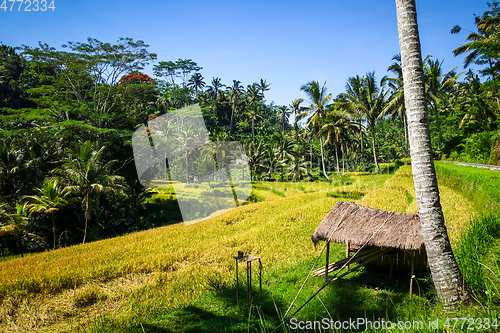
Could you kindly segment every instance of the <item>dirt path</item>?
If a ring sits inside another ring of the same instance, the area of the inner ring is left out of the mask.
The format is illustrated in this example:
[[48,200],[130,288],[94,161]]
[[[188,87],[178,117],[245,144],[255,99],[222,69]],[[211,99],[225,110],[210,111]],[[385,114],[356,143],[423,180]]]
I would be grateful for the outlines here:
[[440,161],[442,162],[449,163],[453,163],[459,165],[476,167],[481,168],[486,168],[492,170],[496,170],[500,171],[500,166],[490,165],[479,164],[462,162],[450,161]]

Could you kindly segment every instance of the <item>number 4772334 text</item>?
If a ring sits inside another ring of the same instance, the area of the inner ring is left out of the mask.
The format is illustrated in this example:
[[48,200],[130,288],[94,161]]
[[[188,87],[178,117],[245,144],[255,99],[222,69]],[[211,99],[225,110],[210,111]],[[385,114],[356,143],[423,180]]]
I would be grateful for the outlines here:
[[55,11],[55,0],[4,0],[0,0],[2,3],[0,10],[3,9],[3,11],[36,11],[34,12],[41,11],[49,11],[47,10]]

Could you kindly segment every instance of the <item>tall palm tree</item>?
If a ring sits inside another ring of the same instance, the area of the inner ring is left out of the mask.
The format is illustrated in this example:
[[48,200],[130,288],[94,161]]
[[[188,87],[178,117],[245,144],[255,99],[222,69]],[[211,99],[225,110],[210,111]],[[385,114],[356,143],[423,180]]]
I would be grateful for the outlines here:
[[42,213],[50,216],[52,222],[53,242],[53,249],[55,249],[56,241],[56,231],[55,216],[58,211],[67,205],[75,201],[75,199],[68,200],[69,191],[61,186],[57,179],[46,179],[41,189],[35,187],[34,191],[38,194],[22,197],[29,203],[26,207],[30,213]]
[[405,165],[407,164],[407,160],[409,152],[409,148],[407,130],[406,111],[404,101],[404,87],[402,70],[401,63],[401,55],[397,54],[391,59],[395,61],[388,67],[388,71],[392,72],[397,76],[394,78],[388,78],[387,80],[389,88],[393,91],[390,97],[386,106],[380,115],[379,118],[389,114],[394,118],[399,117],[401,120],[403,125],[405,145]]
[[286,106],[281,106],[279,107],[278,108],[280,121],[282,124],[283,134],[285,131],[285,125],[287,124],[292,113],[292,111]]
[[337,110],[331,110],[326,116],[318,132],[318,136],[326,135],[326,137],[324,145],[330,144],[334,145],[336,160],[336,170],[339,177],[343,179],[342,175],[340,171],[338,152],[338,148],[343,149],[343,141],[346,141],[350,133],[354,133],[357,126],[349,120],[350,116],[348,114],[340,112]]
[[200,73],[196,72],[191,77],[188,82],[188,86],[189,86],[195,89],[196,98],[198,98],[198,90],[202,90],[205,86],[206,85],[204,81],[203,82],[203,77]]
[[[331,100],[332,100],[332,96],[329,92],[327,95],[326,82],[321,86],[318,81],[312,81],[300,87],[302,91],[304,91],[309,98],[311,103],[307,110],[303,112],[297,116],[298,120],[305,118],[307,118],[307,124],[306,128],[309,127],[312,129],[319,127],[321,123],[321,119],[326,113]],[[325,167],[323,149],[322,137],[320,135],[320,139],[321,157],[322,163],[323,173],[327,180],[329,180]]]
[[87,236],[88,222],[92,215],[92,211],[95,210],[96,224],[96,231],[98,231],[99,225],[99,220],[100,198],[102,194],[109,193],[115,193],[123,188],[118,182],[124,179],[123,177],[111,174],[111,167],[115,160],[104,163],[102,160],[102,155],[105,147],[101,147],[98,151],[94,150],[91,142],[87,141],[82,146],[80,151],[71,151],[69,157],[65,159],[61,169],[54,170],[54,173],[59,174],[67,185],[66,188],[70,193],[74,193],[82,198],[82,205],[84,212],[85,222],[84,235],[82,244],[84,244]]
[[455,86],[461,73],[457,74],[455,71],[456,67],[447,73],[443,73],[442,66],[443,61],[439,62],[439,60],[432,60],[429,56],[424,59],[424,73],[426,81],[426,94],[428,107],[433,110],[436,120],[436,124],[440,143],[445,144],[446,142],[442,135],[440,116],[442,100],[447,98],[447,95],[455,91]]
[[[453,51],[455,57],[465,53],[469,53],[464,60],[464,69],[473,63],[481,65],[488,64],[488,69],[480,71],[484,75],[490,75],[494,81],[499,73],[500,55],[498,44],[500,37],[499,21],[500,11],[499,3],[496,0],[491,3],[487,3],[490,10],[485,12],[482,16],[475,16],[475,24],[478,32],[471,32],[466,39],[467,43],[461,46]],[[450,33],[455,34],[461,32],[461,27],[455,24]]]
[[252,141],[256,140],[255,139],[254,128],[255,130],[255,120],[258,118],[262,118],[259,113],[260,109],[258,103],[263,99],[263,95],[261,94],[257,84],[255,83],[252,85],[248,85],[246,93],[247,99],[249,105],[249,109],[245,114],[251,118]]
[[244,91],[244,89],[240,81],[236,80],[233,80],[233,84],[230,88],[230,93],[232,104],[232,108],[230,124],[230,132],[233,133],[234,125],[234,116],[236,109],[236,105]]
[[218,77],[215,78],[213,78],[211,83],[213,88],[214,94],[215,99],[217,99],[219,95],[218,94],[221,88],[225,86],[221,83],[221,79]]
[[405,95],[405,103],[408,116],[409,134],[413,176],[422,232],[430,268],[437,293],[446,310],[452,309],[460,302],[467,302],[472,300],[470,288],[465,282],[454,257],[444,221],[434,165],[428,118],[426,110],[425,83],[418,30],[415,0],[396,0],[398,30],[401,53]]
[[303,154],[302,156],[303,151],[298,150],[294,150],[289,153],[288,158],[286,162],[287,167],[285,168],[284,172],[292,176],[292,182],[301,179],[305,175],[307,175],[308,167],[310,162],[305,160]]
[[268,84],[266,80],[261,79],[259,84],[258,82],[257,84],[260,90],[263,97],[264,98],[265,91],[269,91],[271,89],[269,88],[271,84],[270,83]]
[[387,92],[384,85],[387,78],[383,77],[379,85],[376,84],[374,72],[371,72],[362,77],[362,78],[358,76],[349,78],[346,86],[347,92],[341,96],[348,102],[340,102],[340,105],[345,108],[353,114],[362,117],[368,124],[371,131],[373,156],[375,166],[379,174],[382,173],[377,160],[375,141],[375,125],[384,109]]
[[262,148],[262,143],[258,141],[256,142],[251,142],[246,145],[246,150],[248,158],[248,162],[251,173],[251,180],[257,180],[257,173],[260,167],[262,167],[266,157],[265,152]]
[[459,128],[463,128],[465,126],[477,127],[477,131],[487,130],[491,130],[491,126],[496,118],[496,116],[488,105],[487,101],[482,94],[482,85],[478,75],[474,74],[472,70],[469,70],[466,75],[464,82],[457,82],[458,90],[454,97],[454,101],[455,105],[465,111],[465,114],[459,124]]

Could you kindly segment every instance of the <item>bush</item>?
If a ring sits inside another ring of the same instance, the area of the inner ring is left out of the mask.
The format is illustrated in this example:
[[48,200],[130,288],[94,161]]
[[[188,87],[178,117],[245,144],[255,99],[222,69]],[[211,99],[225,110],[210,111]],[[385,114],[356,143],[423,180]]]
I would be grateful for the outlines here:
[[490,155],[492,151],[492,147],[498,138],[498,134],[497,130],[492,132],[486,132],[476,133],[467,138],[463,144],[463,151],[460,155],[460,159],[466,162],[486,164],[490,161]]

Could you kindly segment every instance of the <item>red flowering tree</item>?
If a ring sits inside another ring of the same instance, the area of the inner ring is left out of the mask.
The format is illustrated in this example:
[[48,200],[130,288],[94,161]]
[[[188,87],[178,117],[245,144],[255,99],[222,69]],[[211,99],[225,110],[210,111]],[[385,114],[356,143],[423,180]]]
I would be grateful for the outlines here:
[[135,71],[121,77],[119,81],[119,85],[126,86],[144,83],[145,84],[152,84],[155,82],[154,81],[151,77],[146,74]]

